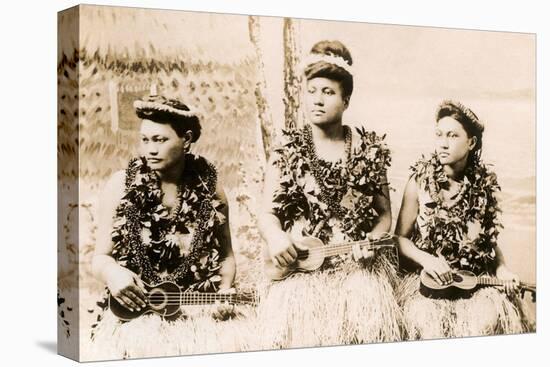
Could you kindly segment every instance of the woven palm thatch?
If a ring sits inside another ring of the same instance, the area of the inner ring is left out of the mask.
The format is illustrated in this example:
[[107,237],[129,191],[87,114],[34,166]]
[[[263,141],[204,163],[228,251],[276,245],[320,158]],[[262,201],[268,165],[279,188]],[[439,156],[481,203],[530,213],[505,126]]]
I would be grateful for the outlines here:
[[[236,176],[239,161],[256,160],[252,155],[258,150],[255,145],[256,103],[254,91],[257,81],[256,55],[248,36],[248,17],[113,7],[80,6],[80,40],[77,48],[71,43],[59,47],[60,128],[67,131],[59,146],[59,154],[68,158],[75,154],[78,141],[80,149],[80,177],[93,181],[105,179],[114,171],[122,168],[129,157],[135,153],[138,125],[131,112],[127,110],[133,100],[149,93],[151,85],[155,84],[161,94],[179,98],[203,112],[203,134],[196,147],[196,151],[210,159],[219,167],[222,178],[227,185],[233,186],[237,183]],[[73,118],[79,117],[79,135],[64,123],[65,117]],[[61,174],[76,175],[75,167],[66,166]],[[67,76],[79,76],[79,95],[75,95],[74,79]],[[80,104],[73,103],[77,98]]]

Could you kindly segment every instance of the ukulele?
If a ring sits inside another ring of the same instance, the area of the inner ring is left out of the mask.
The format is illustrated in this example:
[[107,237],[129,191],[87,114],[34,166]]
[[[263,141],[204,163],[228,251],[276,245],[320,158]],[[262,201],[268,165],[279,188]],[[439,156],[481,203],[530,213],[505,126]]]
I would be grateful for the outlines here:
[[256,292],[229,294],[211,292],[207,293],[197,292],[187,292],[175,283],[171,282],[162,282],[155,285],[144,284],[147,291],[147,305],[139,311],[135,310],[132,311],[122,305],[109,293],[108,305],[114,315],[123,321],[128,321],[148,313],[155,313],[165,318],[177,316],[180,312],[180,306],[213,304],[217,302],[233,304],[242,304],[255,305],[257,302]]
[[321,240],[313,236],[305,237],[301,240],[301,246],[305,249],[297,249],[298,255],[296,261],[287,267],[282,268],[276,265],[272,260],[267,248],[264,248],[264,268],[266,276],[273,281],[282,280],[296,272],[309,272],[314,271],[321,267],[324,262],[325,258],[336,255],[342,255],[351,253],[353,246],[359,245],[363,249],[397,248],[395,246],[397,237],[387,233],[380,238],[375,240],[365,240],[336,244],[325,245]]
[[[503,286],[505,282],[495,277],[489,276],[477,276],[472,272],[465,270],[452,271],[453,282],[447,285],[441,285],[431,276],[426,272],[423,269],[420,274],[420,293],[426,297],[437,299],[448,299],[469,298],[477,288],[484,286]],[[521,295],[523,298],[526,291],[531,293],[532,301],[536,303],[536,285],[520,282],[519,286]]]

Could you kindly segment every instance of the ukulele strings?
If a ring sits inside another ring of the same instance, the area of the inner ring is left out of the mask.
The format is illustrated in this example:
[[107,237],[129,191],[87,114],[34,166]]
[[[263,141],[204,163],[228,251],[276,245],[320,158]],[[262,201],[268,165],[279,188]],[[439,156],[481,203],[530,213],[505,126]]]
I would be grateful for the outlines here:
[[[309,249],[309,252],[315,254],[320,252],[324,254],[324,256],[330,256],[337,255],[343,252],[347,252],[351,251],[355,243],[350,243],[352,244],[340,245],[337,247],[329,247],[330,245],[326,247],[321,247],[317,248]],[[395,245],[372,244],[363,244],[362,246],[368,245],[368,248],[371,249],[387,247],[392,247]]]

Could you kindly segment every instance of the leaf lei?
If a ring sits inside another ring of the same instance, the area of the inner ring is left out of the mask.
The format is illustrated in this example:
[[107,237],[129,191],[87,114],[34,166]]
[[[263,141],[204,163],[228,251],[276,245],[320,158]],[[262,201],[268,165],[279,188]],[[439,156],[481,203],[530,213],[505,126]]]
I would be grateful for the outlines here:
[[[181,204],[172,218],[163,203],[159,177],[148,165],[144,157],[130,160],[126,173],[126,189],[125,194],[116,210],[113,230],[111,235],[114,244],[112,254],[118,263],[139,274],[144,281],[154,284],[163,281],[172,281],[191,290],[208,291],[217,291],[221,277],[217,274],[220,267],[220,244],[216,233],[226,219],[220,211],[224,205],[216,198],[215,191],[217,176],[215,168],[203,158],[189,154],[185,156],[185,170],[182,175],[184,182],[178,191]],[[182,243],[177,234],[188,234],[191,226],[195,227],[188,254],[181,250]]]
[[[323,180],[319,184],[324,186],[327,191],[334,193],[334,197],[341,197],[342,216],[340,224],[342,232],[352,240],[364,239],[371,230],[378,216],[373,206],[375,196],[383,193],[383,188],[388,185],[385,179],[385,173],[391,162],[390,152],[384,141],[385,135],[380,137],[374,132],[369,132],[362,127],[355,129],[360,139],[359,145],[352,149],[348,162],[328,162],[319,159]],[[317,237],[326,243],[332,236],[331,214],[327,204],[321,200],[319,188],[309,187],[306,183],[306,174],[312,174],[312,165],[308,155],[309,149],[305,127],[300,130],[292,129],[282,131],[284,142],[275,148],[275,164],[280,171],[279,185],[274,194],[274,210],[282,225],[283,230],[289,231],[296,222],[305,218],[307,222],[303,235],[310,235],[318,224],[324,221]]]
[[[411,169],[420,188],[428,192],[433,202],[426,207],[425,238],[419,238],[415,238],[416,245],[421,249],[435,255],[439,253],[444,256],[452,268],[472,271],[477,274],[495,271],[495,264],[497,240],[502,225],[499,218],[500,209],[496,195],[501,189],[498,183],[496,174],[488,169],[487,165],[480,162],[473,166],[466,169],[463,187],[458,200],[450,206],[445,204],[441,196],[441,191],[449,186],[448,178],[436,154],[432,154],[427,160],[423,156]],[[465,236],[468,231],[468,223],[479,221],[481,228],[480,235],[474,240],[470,240]],[[420,233],[417,221],[416,237]]]

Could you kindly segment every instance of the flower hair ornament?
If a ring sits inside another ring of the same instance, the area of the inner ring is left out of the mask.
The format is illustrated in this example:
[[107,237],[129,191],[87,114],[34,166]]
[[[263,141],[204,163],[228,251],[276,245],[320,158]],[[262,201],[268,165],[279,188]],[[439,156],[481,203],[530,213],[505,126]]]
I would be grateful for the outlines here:
[[133,105],[137,113],[146,116],[150,116],[158,112],[170,114],[180,117],[188,118],[193,117],[200,118],[200,114],[197,109],[193,109],[175,99],[168,99],[162,96],[156,95],[151,95],[141,100],[136,100]]
[[352,66],[346,61],[343,57],[330,54],[310,53],[303,61],[301,64],[301,68],[305,71],[306,68],[314,64],[319,62],[323,62],[337,66],[343,69],[348,73],[353,76],[354,75]]
[[436,119],[442,109],[452,109],[450,110],[457,109],[468,118],[477,130],[482,134],[484,130],[484,125],[482,121],[480,121],[476,114],[471,110],[458,101],[448,100],[444,100],[439,106],[436,113]]

